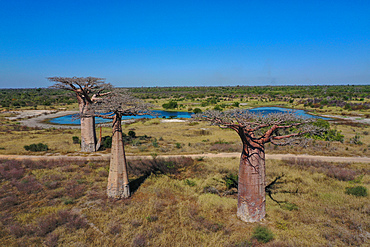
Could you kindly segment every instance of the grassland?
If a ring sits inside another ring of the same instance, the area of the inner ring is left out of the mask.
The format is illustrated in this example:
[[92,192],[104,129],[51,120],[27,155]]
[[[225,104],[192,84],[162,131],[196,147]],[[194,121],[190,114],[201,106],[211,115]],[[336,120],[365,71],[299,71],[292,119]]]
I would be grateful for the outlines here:
[[[154,119],[150,120],[140,120],[133,123],[125,124],[123,130],[126,135],[130,131],[135,131],[137,138],[126,140],[126,151],[128,155],[175,154],[208,153],[211,152],[239,152],[241,149],[241,144],[239,138],[233,131],[221,129],[216,126],[211,126],[205,122],[163,122],[159,119]],[[72,137],[81,135],[78,129],[41,129],[29,128],[22,126],[16,122],[7,120],[5,117],[0,117],[0,121],[2,125],[0,128],[0,154],[45,155],[67,154],[76,155],[81,155],[79,144],[73,144]],[[278,147],[271,145],[267,145],[267,153],[283,153],[340,156],[370,156],[370,126],[363,124],[353,124],[338,123],[331,126],[344,134],[344,139],[343,143],[312,140],[305,146],[282,147]],[[45,143],[50,149],[46,152],[40,152],[36,153],[24,150],[24,146],[34,143]],[[111,136],[111,128],[107,127],[102,127],[102,136]],[[359,137],[359,142],[355,143],[353,141],[357,134]],[[106,153],[110,150],[104,150],[97,153]],[[98,127],[97,133],[100,132]]]
[[[107,162],[73,161],[60,159],[52,161],[0,160],[0,245],[5,246],[220,246],[366,246],[370,239],[370,216],[369,196],[358,196],[347,194],[348,188],[361,186],[369,191],[370,181],[368,164],[354,163],[329,163],[316,160],[266,160],[267,183],[281,176],[271,189],[271,198],[267,196],[267,218],[259,224],[273,233],[273,240],[263,243],[256,238],[256,228],[260,225],[243,223],[236,218],[236,189],[230,179],[238,173],[238,158],[181,158],[165,160],[156,157],[163,154],[200,154],[212,152],[239,152],[241,148],[239,137],[232,131],[221,129],[204,122],[162,122],[160,118],[124,124],[124,132],[135,131],[136,138],[126,137],[125,148],[129,158],[129,177],[133,193],[130,199],[116,201],[108,199],[105,192],[109,166]],[[159,108],[170,100],[176,100],[180,106],[176,110],[191,111],[195,108],[212,109],[218,104],[222,109],[236,108],[236,102],[244,104],[238,107],[276,106],[302,108],[317,114],[369,117],[369,86],[358,88],[347,86],[341,88],[334,87],[290,88],[245,88],[241,91],[237,88],[214,88],[198,91],[173,88],[166,89],[146,88],[132,90],[137,96],[155,104]],[[6,119],[13,114],[7,110],[42,109],[78,109],[66,94],[62,103],[58,103],[55,95],[46,104],[30,105],[28,99],[16,106],[6,103],[0,118],[0,154],[35,155],[43,156],[65,154],[73,156],[87,156],[80,152],[80,146],[72,142],[72,137],[81,135],[79,129],[42,129],[23,126],[16,120]],[[269,154],[283,153],[340,156],[370,156],[370,126],[349,121],[331,121],[331,128],[340,131],[344,136],[343,142],[311,140],[304,146],[277,147],[268,144],[265,151]],[[33,143],[45,143],[50,150],[43,152],[25,151],[24,146]],[[134,155],[152,155],[152,160],[134,160]],[[112,130],[108,127],[102,127],[102,136],[110,136]],[[345,101],[345,105],[334,102],[330,106],[328,98]],[[111,150],[105,149],[93,155],[108,154]],[[23,91],[13,91],[15,95],[21,93],[27,98]],[[10,96],[6,102],[14,102]],[[309,101],[321,97],[320,101]],[[47,92],[40,90],[43,96]]]
[[0,213],[0,244],[4,246],[185,246],[250,246],[254,245],[279,246],[366,246],[369,239],[370,223],[368,198],[345,194],[346,187],[363,186],[370,190],[370,180],[368,167],[362,164],[332,164],[323,162],[291,160],[283,161],[267,161],[267,181],[271,182],[278,176],[284,175],[272,189],[272,199],[267,197],[267,217],[261,224],[269,229],[275,238],[266,244],[260,243],[252,236],[258,224],[246,224],[236,218],[236,188],[227,188],[226,177],[237,172],[238,158],[201,159],[179,158],[170,160],[129,160],[129,167],[131,186],[134,192],[130,199],[116,201],[107,199],[105,193],[108,164],[104,162],[67,162],[62,160],[50,162],[40,161],[1,161],[0,178],[0,205],[2,209]]

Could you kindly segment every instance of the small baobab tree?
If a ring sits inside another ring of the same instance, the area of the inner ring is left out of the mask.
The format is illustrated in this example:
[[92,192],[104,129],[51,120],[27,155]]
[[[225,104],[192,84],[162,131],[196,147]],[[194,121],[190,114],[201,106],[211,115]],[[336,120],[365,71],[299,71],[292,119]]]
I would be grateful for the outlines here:
[[237,109],[223,112],[217,111],[208,111],[197,114],[193,117],[200,120],[207,120],[216,125],[236,131],[240,138],[243,146],[240,160],[238,182],[238,198],[237,215],[242,221],[249,222],[257,222],[263,219],[266,213],[265,204],[265,144],[270,143],[277,145],[293,145],[304,139],[303,136],[308,133],[315,134],[319,134],[322,130],[314,125],[315,118],[305,118],[298,116],[291,112],[287,113],[277,113],[269,114],[265,116],[252,113],[247,110]]
[[107,119],[112,119],[112,142],[109,174],[108,178],[107,193],[108,197],[117,199],[130,197],[129,179],[128,181],[127,165],[123,141],[121,120],[123,116],[132,116],[136,115],[151,114],[148,110],[149,105],[138,99],[130,95],[127,91],[121,90],[122,91],[117,90],[100,100],[97,100],[93,107],[95,111],[95,115]]
[[81,117],[81,152],[93,152],[97,151],[97,144],[95,126],[95,122],[94,113],[91,106],[96,99],[110,93],[106,91],[108,91],[112,87],[109,83],[105,83],[104,78],[88,77],[49,77],[48,80],[55,82],[55,84],[50,88],[62,89],[71,91],[75,93],[78,101],[79,109],[79,113]]

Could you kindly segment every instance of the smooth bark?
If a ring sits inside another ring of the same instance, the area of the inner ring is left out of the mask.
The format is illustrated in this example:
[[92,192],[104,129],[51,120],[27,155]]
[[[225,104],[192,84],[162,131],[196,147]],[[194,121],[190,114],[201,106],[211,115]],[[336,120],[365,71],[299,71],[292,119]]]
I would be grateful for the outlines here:
[[95,121],[94,113],[93,111],[90,104],[83,101],[82,100],[80,105],[80,99],[79,101],[80,115],[82,116],[80,120],[81,122],[81,151],[84,152],[93,152],[97,151],[96,148],[96,140]]
[[130,195],[129,183],[128,179],[126,158],[125,156],[124,145],[122,135],[121,117],[117,113],[114,117],[113,126],[113,131],[111,152],[110,167],[108,179],[107,192],[108,197],[117,199],[124,198],[128,198]]
[[260,221],[264,218],[266,214],[265,201],[265,157],[264,148],[255,148],[244,145],[243,150],[240,161],[239,169],[238,184],[238,198],[237,217],[246,222],[256,222]]

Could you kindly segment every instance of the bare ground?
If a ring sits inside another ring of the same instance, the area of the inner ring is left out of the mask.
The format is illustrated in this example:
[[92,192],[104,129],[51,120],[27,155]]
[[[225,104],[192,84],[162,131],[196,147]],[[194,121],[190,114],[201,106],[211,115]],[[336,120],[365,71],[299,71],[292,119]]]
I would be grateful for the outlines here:
[[[370,157],[348,157],[326,156],[304,155],[282,154],[266,154],[266,159],[283,160],[283,159],[296,158],[333,162],[356,163],[370,163]],[[74,160],[85,160],[89,161],[110,160],[110,154],[98,154],[94,153],[96,154],[81,156],[59,155],[45,155],[41,156],[23,155],[0,155],[0,159],[16,159],[20,160],[24,159],[39,160],[51,160],[55,159]],[[219,153],[217,154],[209,153],[207,154],[199,154],[177,155],[159,155],[155,157],[160,158],[181,157],[204,158],[217,158],[234,157],[239,158],[241,153]],[[152,156],[127,156],[127,159],[152,158]]]

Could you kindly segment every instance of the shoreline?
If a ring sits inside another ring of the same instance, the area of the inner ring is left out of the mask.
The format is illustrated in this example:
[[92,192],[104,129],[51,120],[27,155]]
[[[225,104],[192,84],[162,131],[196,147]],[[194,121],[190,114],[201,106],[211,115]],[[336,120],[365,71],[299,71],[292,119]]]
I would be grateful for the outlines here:
[[[49,128],[72,129],[80,129],[80,125],[72,125],[56,124],[48,123],[47,120],[50,119],[79,113],[76,111],[62,111],[52,110],[54,111],[46,110],[24,110],[26,111],[14,112],[15,113],[20,113],[15,117],[10,117],[7,119],[14,120],[19,120],[20,124],[29,127],[48,129]],[[366,124],[370,124],[370,119],[361,117],[350,117],[346,116],[346,117],[335,115],[320,115],[318,116],[333,118],[333,120],[340,120],[351,121]],[[166,119],[161,119],[161,122],[182,122],[186,120]]]

